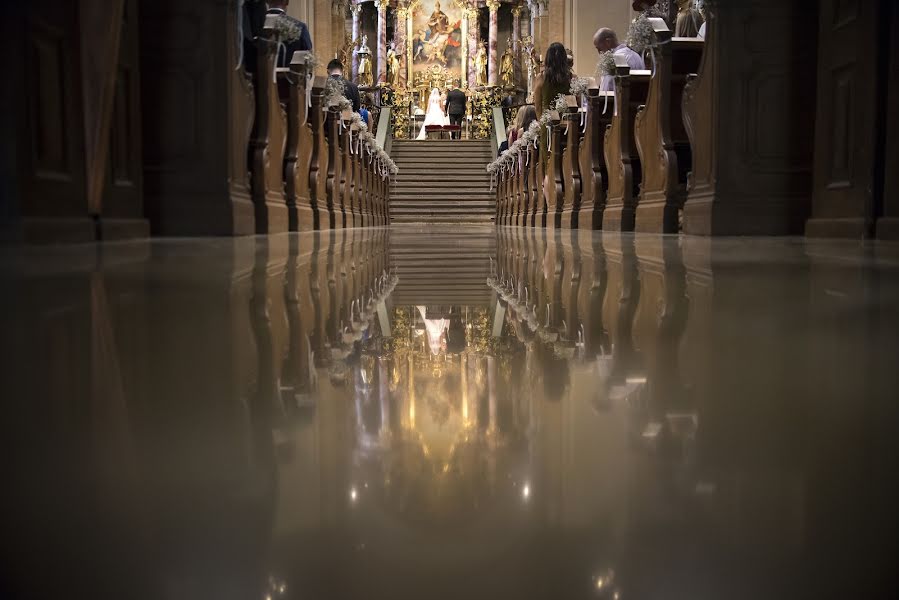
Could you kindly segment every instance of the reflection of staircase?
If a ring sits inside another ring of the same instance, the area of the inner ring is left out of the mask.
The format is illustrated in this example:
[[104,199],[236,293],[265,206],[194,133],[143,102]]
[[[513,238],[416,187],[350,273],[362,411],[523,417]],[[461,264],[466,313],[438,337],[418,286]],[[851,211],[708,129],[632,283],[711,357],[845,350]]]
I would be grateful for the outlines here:
[[412,223],[489,222],[495,217],[495,196],[490,191],[490,179],[485,169],[492,159],[490,142],[486,140],[430,140],[426,141],[396,140],[392,143],[391,157],[400,169],[391,192],[390,209],[391,223]]
[[390,237],[390,263],[399,279],[391,297],[394,306],[416,305],[422,304],[435,307],[451,305],[487,306],[490,302],[492,291],[486,283],[491,258],[495,257],[496,233],[492,225],[466,229],[464,234],[436,227],[411,225],[391,228]]

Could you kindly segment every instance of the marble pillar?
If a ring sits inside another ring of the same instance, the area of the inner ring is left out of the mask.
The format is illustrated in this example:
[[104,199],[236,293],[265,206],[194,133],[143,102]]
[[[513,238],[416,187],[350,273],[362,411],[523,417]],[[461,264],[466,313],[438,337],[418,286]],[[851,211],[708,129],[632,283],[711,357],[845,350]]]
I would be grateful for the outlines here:
[[375,2],[378,12],[378,31],[377,54],[377,77],[376,82],[378,83],[386,81],[387,37],[387,24],[386,11],[390,0],[377,0]]
[[408,10],[405,6],[399,6],[395,13],[394,39],[395,49],[400,66],[399,82],[400,86],[405,86],[407,80],[406,67],[406,52],[407,38],[406,34]]
[[461,61],[460,78],[462,87],[468,81],[469,65],[470,56],[469,51],[470,45],[468,41],[469,37],[469,18],[470,8],[467,7],[462,10],[461,33],[461,38],[462,42],[461,49]]
[[476,76],[473,57],[476,56],[479,48],[479,32],[478,11],[476,7],[471,7],[468,12],[468,30],[469,34],[468,41],[468,53],[470,58],[468,66],[468,79],[469,87],[475,87],[477,79]]
[[488,58],[488,84],[492,86],[498,85],[498,65],[497,54],[498,32],[498,11],[500,4],[499,0],[487,0],[486,4],[489,10],[489,35]]
[[[361,3],[355,3],[351,5],[350,9],[352,13],[352,33],[354,45],[354,50],[358,49],[361,42],[360,19],[361,17],[362,7]],[[352,81],[358,81],[358,73],[359,61],[358,54],[354,51],[352,59]]]
[[415,83],[413,73],[413,54],[412,41],[414,37],[413,26],[411,16],[407,11],[406,26],[406,44],[405,48],[406,62],[406,74],[407,88],[413,87]]
[[514,82],[517,86],[522,80],[521,31],[520,23],[522,10],[522,6],[517,6],[512,9],[512,48],[514,60]]

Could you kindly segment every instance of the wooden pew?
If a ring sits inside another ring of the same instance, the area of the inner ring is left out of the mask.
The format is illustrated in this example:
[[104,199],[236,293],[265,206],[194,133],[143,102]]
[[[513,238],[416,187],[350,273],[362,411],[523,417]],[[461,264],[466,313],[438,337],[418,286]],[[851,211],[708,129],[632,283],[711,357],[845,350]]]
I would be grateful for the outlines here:
[[250,142],[251,172],[251,195],[254,205],[256,233],[272,233],[288,231],[288,211],[284,191],[283,168],[285,153],[287,121],[285,113],[280,104],[276,82],[273,78],[277,51],[276,16],[267,16],[262,34],[256,38],[257,59],[254,90],[255,94],[255,118]]
[[635,216],[635,206],[642,174],[640,161],[634,137],[634,124],[637,108],[645,102],[649,87],[650,71],[631,71],[624,58],[616,55],[616,113],[606,131],[604,151],[609,178],[607,198],[602,220],[602,229],[612,231],[633,231]]
[[328,207],[327,183],[328,161],[328,150],[325,130],[326,114],[323,109],[324,95],[326,79],[322,77],[316,77],[314,81],[309,118],[313,139],[310,160],[309,182],[310,190],[310,204],[312,208],[314,220],[314,229],[319,230],[330,229],[331,225]]
[[343,122],[341,152],[342,152],[343,168],[342,193],[344,207],[346,228],[361,227],[361,215],[355,201],[355,155],[351,150],[352,133],[351,124],[353,114],[351,110],[346,110],[340,115]]
[[561,227],[567,229],[579,229],[579,214],[582,195],[582,187],[581,164],[579,153],[585,131],[581,127],[581,112],[567,114],[564,118],[567,123],[567,135],[563,132],[566,138],[565,147],[562,159],[562,174],[564,197],[561,219]]
[[517,176],[517,182],[518,196],[512,225],[517,226],[524,226],[528,203],[529,189],[529,171],[532,165],[528,157],[528,149],[526,148],[520,153],[520,171]]
[[342,209],[340,183],[342,172],[342,165],[340,147],[340,138],[339,111],[336,106],[332,106],[326,111],[325,133],[328,161],[326,175],[325,177],[329,229],[344,228],[344,217]]
[[547,213],[547,208],[545,195],[543,189],[545,171],[543,158],[544,150],[542,143],[538,142],[538,148],[532,151],[533,169],[532,185],[531,194],[533,211],[531,221],[531,226],[541,228],[546,227]]
[[311,52],[294,52],[291,62],[291,75],[288,79],[288,123],[284,170],[285,192],[288,211],[288,226],[290,231],[309,231],[314,229],[315,225],[309,185],[309,174],[313,145],[313,137],[307,104],[307,84],[312,85],[307,79],[309,68],[308,63]]
[[548,138],[550,145],[546,148],[547,152],[544,166],[545,170],[544,185],[548,186],[544,190],[546,205],[546,214],[545,227],[554,228],[561,228],[561,214],[563,206],[564,194],[562,179],[562,158],[565,146],[565,139],[562,135],[562,116],[556,111],[551,111],[551,119],[549,127]]
[[655,51],[656,67],[650,82],[646,104],[637,111],[634,134],[642,168],[642,179],[636,212],[635,231],[675,233],[680,229],[680,213],[686,199],[687,175],[691,168],[691,150],[682,114],[683,92],[688,76],[697,72],[702,55],[703,41],[696,38],[674,38],[663,19],[651,18],[658,46]]
[[494,219],[497,224],[502,224],[504,200],[501,171],[494,174],[493,182],[495,186],[496,202],[496,210]]
[[363,203],[363,165],[359,148],[359,135],[361,131],[358,125],[352,125],[352,151],[351,155],[353,166],[353,172],[352,201],[355,212],[354,214],[357,227],[371,226],[371,215],[367,213],[367,208]]
[[598,230],[602,228],[602,217],[606,202],[608,179],[604,150],[606,129],[611,123],[614,112],[615,93],[602,91],[597,88],[593,88],[588,91],[588,107],[586,132],[582,139],[579,157],[581,164],[582,190],[578,225],[580,229]]

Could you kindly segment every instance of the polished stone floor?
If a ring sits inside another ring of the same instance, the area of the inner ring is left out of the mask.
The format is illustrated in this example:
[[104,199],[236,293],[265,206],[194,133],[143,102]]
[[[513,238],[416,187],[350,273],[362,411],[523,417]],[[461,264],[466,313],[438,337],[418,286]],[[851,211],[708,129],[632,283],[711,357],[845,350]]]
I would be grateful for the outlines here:
[[0,250],[4,474],[0,596],[5,598],[230,599],[802,599],[895,597],[899,501],[899,246],[792,239],[708,239],[484,228],[412,227],[252,239],[172,240],[88,246]]

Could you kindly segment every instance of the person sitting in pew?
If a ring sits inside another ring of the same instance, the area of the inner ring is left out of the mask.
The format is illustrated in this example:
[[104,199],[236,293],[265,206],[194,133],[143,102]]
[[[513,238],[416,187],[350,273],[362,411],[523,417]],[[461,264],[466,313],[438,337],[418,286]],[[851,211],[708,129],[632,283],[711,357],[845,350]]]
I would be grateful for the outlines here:
[[[607,28],[600,28],[594,36],[594,46],[600,54],[607,51],[612,51],[613,54],[623,56],[626,60],[631,70],[642,70],[646,69],[644,59],[636,52],[625,44],[619,43],[618,36],[614,30]],[[607,75],[603,75],[600,87],[601,91],[613,91],[615,88],[614,77]]]
[[330,61],[327,66],[327,70],[329,77],[338,79],[344,84],[345,96],[351,102],[353,112],[359,112],[361,108],[361,99],[358,87],[355,84],[343,77],[344,68],[341,61],[335,58]]
[[296,30],[296,34],[289,39],[283,40],[283,47],[279,47],[277,66],[281,68],[289,66],[291,60],[295,51],[313,51],[312,42],[308,27],[305,23],[287,14],[286,10],[290,0],[269,0],[270,7],[266,14],[280,16],[290,22]]

